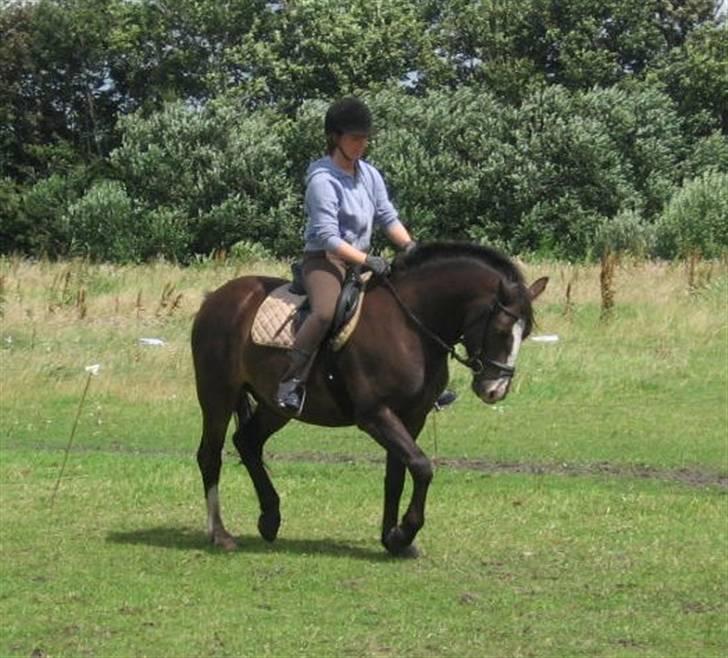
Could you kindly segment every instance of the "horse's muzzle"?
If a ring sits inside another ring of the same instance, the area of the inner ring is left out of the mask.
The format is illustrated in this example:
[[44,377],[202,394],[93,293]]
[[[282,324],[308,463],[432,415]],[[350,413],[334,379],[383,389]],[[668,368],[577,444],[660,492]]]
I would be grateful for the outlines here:
[[484,402],[488,404],[494,404],[505,398],[510,389],[511,377],[502,377],[497,379],[473,379],[472,385],[472,389],[477,396]]

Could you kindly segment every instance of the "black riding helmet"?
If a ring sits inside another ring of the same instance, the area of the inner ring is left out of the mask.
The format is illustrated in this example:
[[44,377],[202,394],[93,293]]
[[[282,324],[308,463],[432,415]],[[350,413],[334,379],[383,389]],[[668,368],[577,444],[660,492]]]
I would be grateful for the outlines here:
[[327,136],[335,133],[342,134],[356,134],[369,135],[372,130],[372,115],[366,104],[357,98],[347,97],[334,102],[329,108],[325,117],[325,132]]

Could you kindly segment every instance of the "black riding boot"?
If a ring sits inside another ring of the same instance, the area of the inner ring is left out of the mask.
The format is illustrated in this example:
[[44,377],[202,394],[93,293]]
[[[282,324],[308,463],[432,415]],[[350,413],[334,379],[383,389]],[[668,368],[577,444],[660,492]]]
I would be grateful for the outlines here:
[[276,402],[279,407],[293,412],[297,415],[300,415],[305,399],[305,383],[308,373],[308,367],[312,354],[303,350],[293,349],[289,354],[289,358],[290,362],[289,367],[279,384],[276,396]]

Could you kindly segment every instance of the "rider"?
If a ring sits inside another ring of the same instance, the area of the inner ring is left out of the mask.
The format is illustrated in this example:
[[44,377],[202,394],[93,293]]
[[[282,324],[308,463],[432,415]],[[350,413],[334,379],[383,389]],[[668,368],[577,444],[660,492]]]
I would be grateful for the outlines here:
[[369,254],[373,225],[381,227],[393,244],[406,250],[415,245],[390,200],[380,172],[363,158],[372,128],[372,116],[366,104],[357,98],[349,97],[334,102],[327,111],[324,123],[328,155],[311,163],[306,175],[305,209],[307,220],[302,268],[304,285],[308,295],[311,312],[297,332],[293,347],[289,354],[289,366],[279,385],[276,400],[280,407],[299,413],[304,401],[304,387],[310,364],[331,324],[347,266],[364,265],[381,277],[389,272],[389,265],[385,259]]

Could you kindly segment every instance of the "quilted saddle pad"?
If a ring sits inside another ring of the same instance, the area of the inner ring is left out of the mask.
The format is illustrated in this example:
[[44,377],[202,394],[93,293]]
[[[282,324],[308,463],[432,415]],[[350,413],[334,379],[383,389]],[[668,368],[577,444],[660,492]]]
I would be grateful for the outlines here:
[[[292,348],[296,330],[301,324],[308,310],[300,309],[306,301],[306,296],[291,293],[289,289],[290,284],[284,284],[274,290],[268,295],[259,308],[253,323],[251,334],[254,343],[260,345],[286,349]],[[364,286],[354,313],[335,334],[331,340],[331,346],[334,351],[340,350],[346,343],[357,326],[363,304]],[[366,281],[370,277],[368,272],[361,276]]]

